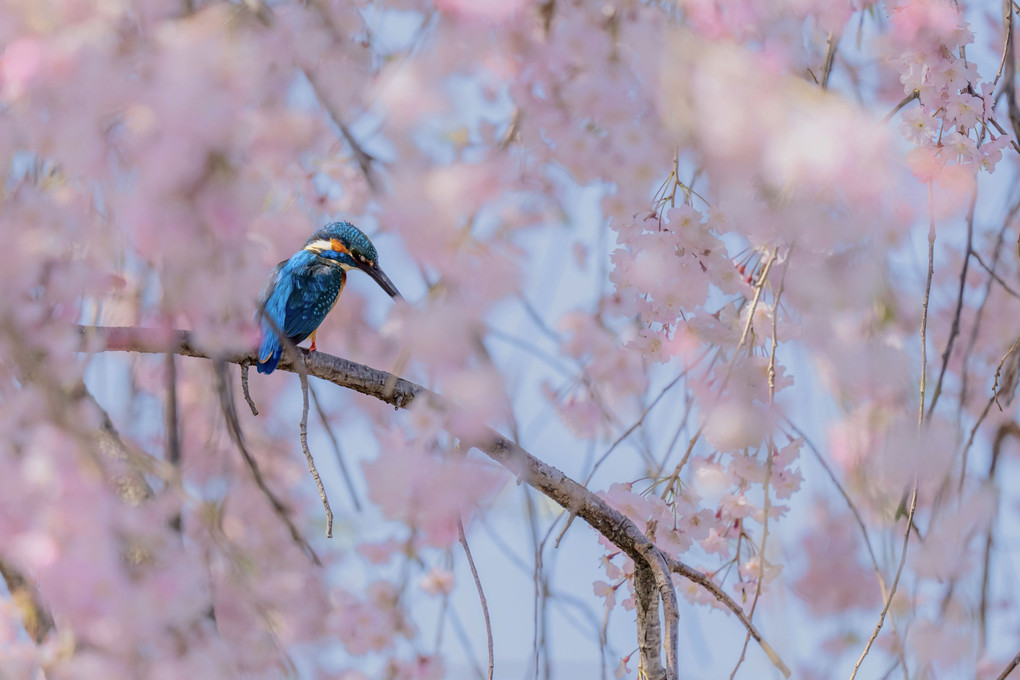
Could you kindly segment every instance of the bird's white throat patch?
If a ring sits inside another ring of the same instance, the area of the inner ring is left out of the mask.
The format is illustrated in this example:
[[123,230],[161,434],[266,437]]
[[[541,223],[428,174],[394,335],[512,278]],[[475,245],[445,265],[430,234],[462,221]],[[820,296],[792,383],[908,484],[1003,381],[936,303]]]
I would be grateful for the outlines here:
[[305,245],[304,249],[317,254],[322,252],[324,250],[332,250],[332,244],[330,240],[321,239]]

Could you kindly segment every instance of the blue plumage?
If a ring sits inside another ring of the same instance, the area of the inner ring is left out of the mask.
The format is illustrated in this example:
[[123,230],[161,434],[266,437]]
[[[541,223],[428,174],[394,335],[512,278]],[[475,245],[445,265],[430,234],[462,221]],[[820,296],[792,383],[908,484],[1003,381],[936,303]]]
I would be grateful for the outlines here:
[[315,331],[335,304],[346,281],[346,270],[360,269],[372,276],[383,289],[393,297],[400,297],[399,292],[378,266],[376,249],[365,235],[350,223],[341,222],[327,225],[311,236],[303,249],[275,267],[260,297],[261,335],[257,369],[259,373],[270,374],[280,361],[284,350],[279,333],[296,344],[312,336],[312,352],[315,348]]

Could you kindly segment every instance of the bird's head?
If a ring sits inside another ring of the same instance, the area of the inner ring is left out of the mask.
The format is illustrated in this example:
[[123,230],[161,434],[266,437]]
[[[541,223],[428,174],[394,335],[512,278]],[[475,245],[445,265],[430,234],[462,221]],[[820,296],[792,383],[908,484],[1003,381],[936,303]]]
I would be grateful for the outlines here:
[[322,227],[309,238],[305,245],[305,249],[315,253],[321,257],[334,261],[346,271],[358,269],[370,275],[391,297],[398,298],[402,297],[393,283],[379,267],[377,251],[366,235],[353,225],[347,222],[335,222]]

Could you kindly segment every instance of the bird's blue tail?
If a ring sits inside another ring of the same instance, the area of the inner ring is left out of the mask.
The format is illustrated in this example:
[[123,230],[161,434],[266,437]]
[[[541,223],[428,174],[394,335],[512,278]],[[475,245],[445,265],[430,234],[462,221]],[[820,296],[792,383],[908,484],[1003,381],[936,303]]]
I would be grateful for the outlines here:
[[274,331],[263,327],[262,340],[259,351],[258,358],[257,371],[261,374],[268,374],[274,371],[281,358],[283,349]]

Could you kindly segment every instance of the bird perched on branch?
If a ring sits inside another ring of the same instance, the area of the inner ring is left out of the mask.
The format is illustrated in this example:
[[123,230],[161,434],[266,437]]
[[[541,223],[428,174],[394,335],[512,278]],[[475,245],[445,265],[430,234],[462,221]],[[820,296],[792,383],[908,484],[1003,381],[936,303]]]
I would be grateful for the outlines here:
[[336,302],[345,284],[347,271],[357,269],[366,272],[393,298],[401,297],[396,287],[379,267],[377,251],[365,234],[349,222],[335,222],[324,226],[309,238],[303,249],[275,267],[260,297],[258,314],[261,322],[261,342],[258,355],[257,372],[267,374],[274,371],[285,349],[280,334],[296,344],[311,336],[310,351],[316,351],[316,331]]

